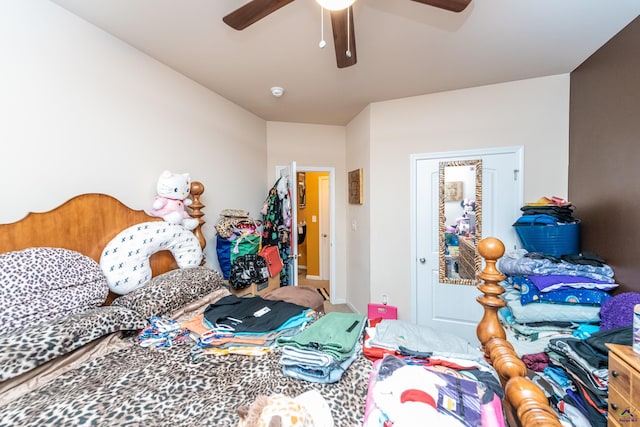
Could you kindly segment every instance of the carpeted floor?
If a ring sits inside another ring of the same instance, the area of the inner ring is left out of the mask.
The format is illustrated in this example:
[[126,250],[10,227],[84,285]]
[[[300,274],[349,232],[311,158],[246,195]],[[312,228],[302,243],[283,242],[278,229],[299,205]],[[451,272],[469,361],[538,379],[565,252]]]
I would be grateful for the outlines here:
[[303,286],[317,288],[325,288],[328,293],[330,286],[329,281],[327,280],[321,280],[307,279],[304,274],[300,274],[298,277],[298,284],[299,286]]
[[343,312],[348,313],[352,312],[352,311],[347,304],[331,304],[330,299],[330,285],[328,280],[319,280],[307,279],[303,273],[298,276],[298,286],[310,287],[314,288],[322,295],[325,300],[324,305],[325,312]]

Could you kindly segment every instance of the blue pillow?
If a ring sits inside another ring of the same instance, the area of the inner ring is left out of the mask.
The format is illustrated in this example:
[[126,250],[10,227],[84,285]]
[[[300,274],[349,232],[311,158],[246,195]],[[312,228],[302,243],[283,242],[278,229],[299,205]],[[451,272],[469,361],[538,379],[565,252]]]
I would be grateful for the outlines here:
[[604,291],[610,291],[620,286],[611,278],[607,281],[593,279],[589,277],[574,276],[559,274],[546,274],[544,275],[529,275],[528,278],[541,292],[548,292],[556,290],[570,290],[573,288],[598,289]]
[[520,302],[524,305],[537,302],[544,303],[565,304],[599,306],[605,301],[611,298],[610,294],[604,291],[596,289],[583,289],[579,288],[541,292],[526,276],[513,276],[510,279],[515,287],[520,289]]

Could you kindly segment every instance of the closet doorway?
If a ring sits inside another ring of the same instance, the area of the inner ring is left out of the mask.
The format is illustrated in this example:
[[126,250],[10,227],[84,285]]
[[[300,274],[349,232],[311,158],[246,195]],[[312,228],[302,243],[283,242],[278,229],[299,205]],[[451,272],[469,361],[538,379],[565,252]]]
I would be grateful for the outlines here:
[[283,169],[287,169],[291,176],[290,182],[291,186],[290,191],[296,195],[290,199],[296,202],[292,209],[295,213],[296,233],[292,233],[292,237],[297,235],[297,262],[293,264],[297,270],[291,274],[296,276],[298,286],[305,286],[318,289],[325,299],[330,302],[334,295],[335,275],[335,169],[331,167],[320,167],[298,166],[294,162],[289,166],[276,166],[278,177]]
[[[523,147],[505,147],[493,149],[411,155],[411,245],[412,267],[411,282],[413,299],[412,318],[414,322],[464,337],[472,343],[477,343],[476,326],[483,313],[482,308],[475,300],[480,294],[475,285],[457,283],[453,280],[442,280],[442,270],[450,268],[449,264],[442,265],[441,244],[448,236],[441,234],[440,195],[445,193],[440,188],[442,181],[440,172],[443,165],[476,162],[481,165],[481,178],[477,183],[480,189],[481,210],[480,237],[496,237],[502,240],[508,250],[514,248],[517,240],[512,224],[518,218],[523,201]],[[451,218],[445,218],[446,224],[450,226]]]
[[299,256],[298,260],[299,268],[298,280],[299,286],[306,286],[316,288],[328,302],[335,293],[333,289],[334,283],[334,234],[335,227],[334,178],[333,169],[300,166],[298,170],[298,175],[304,174],[305,180],[305,206],[298,204],[298,232],[304,227],[305,235],[304,241],[298,246]]

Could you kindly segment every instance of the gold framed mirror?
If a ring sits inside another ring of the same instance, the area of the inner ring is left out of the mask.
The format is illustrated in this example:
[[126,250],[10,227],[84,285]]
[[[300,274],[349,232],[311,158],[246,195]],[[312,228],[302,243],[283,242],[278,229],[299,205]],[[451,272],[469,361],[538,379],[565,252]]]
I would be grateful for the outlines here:
[[297,172],[297,185],[298,197],[297,201],[299,209],[304,209],[306,206],[306,172]]
[[477,160],[445,161],[439,163],[439,226],[438,230],[439,248],[439,283],[469,285],[477,285],[476,275],[482,270],[482,260],[477,251],[477,243],[482,239],[482,159]]

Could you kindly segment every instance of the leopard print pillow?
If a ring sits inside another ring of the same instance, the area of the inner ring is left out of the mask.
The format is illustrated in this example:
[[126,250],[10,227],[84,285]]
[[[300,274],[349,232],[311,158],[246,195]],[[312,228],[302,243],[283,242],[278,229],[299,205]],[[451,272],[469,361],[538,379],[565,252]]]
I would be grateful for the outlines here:
[[186,305],[212,292],[222,288],[223,279],[220,273],[205,267],[195,267],[186,269],[178,269],[170,271],[155,277],[139,288],[126,295],[118,297],[113,301],[111,305],[126,307],[137,312],[143,317],[147,319],[153,316],[166,317]]
[[35,368],[50,360],[70,352],[96,339],[116,331],[138,330],[147,326],[148,322],[137,313],[133,311],[122,307],[102,306],[80,313],[31,326],[21,330],[6,334],[0,335],[0,382]]
[[0,329],[0,334],[7,333],[40,323],[78,313],[103,304],[108,294],[107,280],[98,263],[92,259],[76,251],[60,248],[34,247],[0,254]]

